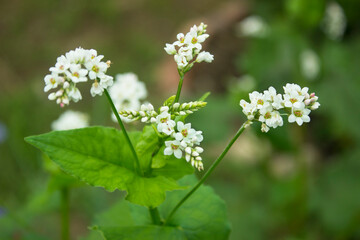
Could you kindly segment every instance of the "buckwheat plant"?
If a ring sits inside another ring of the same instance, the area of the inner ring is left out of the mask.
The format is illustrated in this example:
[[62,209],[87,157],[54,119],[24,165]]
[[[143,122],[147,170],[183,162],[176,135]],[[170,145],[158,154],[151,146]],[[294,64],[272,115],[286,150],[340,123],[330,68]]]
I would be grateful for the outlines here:
[[[203,50],[202,44],[209,36],[206,32],[206,24],[190,27],[188,34],[179,33],[175,42],[165,45],[165,52],[174,57],[179,75],[179,81],[176,95],[170,96],[161,106],[155,107],[150,102],[144,102],[147,94],[144,84],[139,81],[134,73],[117,75],[114,85],[112,77],[105,74],[110,62],[102,62],[103,55],[98,56],[96,51],[79,48],[58,58],[56,65],[50,69],[51,73],[45,77],[46,86],[44,91],[60,88],[48,96],[50,100],[56,100],[61,107],[69,104],[70,100],[77,101],[81,99],[81,95],[75,84],[81,82],[93,81],[91,89],[92,96],[105,94],[121,130],[99,126],[52,132],[36,136],[27,137],[26,141],[40,149],[65,172],[92,186],[102,187],[109,191],[122,190],[127,192],[126,199],[99,216],[90,229],[100,231],[104,239],[227,239],[230,231],[225,204],[214,192],[211,188],[203,184],[227,153],[233,144],[245,129],[255,121],[261,122],[263,132],[283,125],[282,115],[288,115],[289,122],[295,122],[299,125],[310,121],[309,112],[319,107],[315,94],[308,94],[308,88],[301,88],[295,84],[286,84],[283,95],[277,94],[275,89],[271,87],[263,93],[254,92],[250,94],[250,104],[242,99],[240,104],[248,119],[240,128],[221,154],[207,170],[198,182],[193,174],[195,168],[199,171],[205,170],[202,155],[204,150],[201,146],[203,139],[202,131],[192,127],[191,123],[186,121],[187,117],[206,106],[207,92],[199,99],[188,102],[180,102],[180,95],[185,74],[198,63],[204,62],[211,63],[214,59],[213,55]],[[122,121],[129,122],[140,121],[144,126],[142,131],[127,131]]]

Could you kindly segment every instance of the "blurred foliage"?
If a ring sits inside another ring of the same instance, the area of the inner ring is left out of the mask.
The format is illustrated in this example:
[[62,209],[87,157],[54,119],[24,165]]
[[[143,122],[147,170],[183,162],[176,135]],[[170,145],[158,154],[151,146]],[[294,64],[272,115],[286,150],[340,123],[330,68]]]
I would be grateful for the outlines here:
[[[250,2],[249,15],[259,15],[265,20],[270,30],[265,38],[239,38],[237,44],[242,45],[232,60],[237,72],[236,77],[221,71],[227,67],[216,61],[218,74],[229,87],[229,92],[219,92],[208,97],[208,106],[189,119],[194,127],[204,131],[205,167],[209,165],[244,119],[238,104],[241,98],[247,99],[249,92],[254,90],[263,91],[271,85],[278,89],[287,82],[294,82],[308,87],[318,95],[321,107],[311,114],[312,122],[301,127],[288,124],[267,134],[261,133],[256,122],[248,132],[253,136],[243,135],[208,182],[226,202],[232,229],[230,239],[360,239],[360,177],[360,134],[359,91],[360,35],[359,12],[360,4],[358,0],[340,0],[336,2],[343,8],[347,21],[345,34],[339,42],[329,39],[322,30],[322,21],[328,0],[281,0],[271,1],[259,0]],[[163,58],[167,57],[162,50],[165,42],[171,42],[183,23],[206,16],[211,19],[211,15],[227,1],[185,1],[181,4],[169,1],[113,1],[35,1],[4,1],[0,10],[0,38],[2,43],[0,50],[0,123],[7,131],[0,130],[0,239],[59,239],[59,193],[53,185],[67,183],[67,178],[54,182],[43,167],[43,155],[23,141],[23,137],[50,131],[50,124],[62,111],[52,102],[47,101],[44,93],[42,79],[57,56],[80,45],[86,48],[95,48],[114,63],[110,70],[110,74],[133,71],[147,84],[151,101],[159,102],[174,92],[157,94],[157,72]],[[122,195],[118,192],[110,194],[100,189],[77,185],[71,192],[71,229],[75,240],[88,234],[87,228],[93,221],[95,213],[108,208]],[[93,99],[86,93],[83,101],[70,107],[91,113],[92,124],[112,125],[106,99],[101,97]],[[307,49],[313,50],[318,56],[320,64],[320,73],[312,80],[307,80],[302,71],[300,54]],[[254,80],[246,83],[238,78],[244,75],[252,76]],[[211,37],[215,43],[220,34],[215,33]],[[246,156],[240,151],[247,151],[250,162],[245,161]],[[235,29],[236,22],[223,28]],[[201,91],[207,91],[208,86],[203,85]],[[190,83],[187,78],[184,84]]]

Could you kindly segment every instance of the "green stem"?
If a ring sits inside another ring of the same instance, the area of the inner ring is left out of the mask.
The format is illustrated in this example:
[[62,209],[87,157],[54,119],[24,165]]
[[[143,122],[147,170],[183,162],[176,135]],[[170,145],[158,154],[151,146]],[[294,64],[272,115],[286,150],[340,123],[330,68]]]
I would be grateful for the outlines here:
[[175,98],[174,103],[179,102],[180,95],[182,87],[184,77],[184,73],[180,71],[179,72],[180,78],[178,86],[177,93]]
[[155,225],[159,225],[161,224],[161,220],[159,212],[157,208],[149,208],[149,210],[152,220]]
[[143,171],[142,173],[140,162],[137,155],[134,147],[128,135],[123,123],[115,106],[107,90],[108,89],[104,89],[105,95],[106,95],[109,102],[118,122],[121,129],[130,148],[135,159],[136,167],[137,170],[140,175],[143,176]]
[[[122,130],[128,144],[130,148],[135,159],[136,167],[137,170],[140,175],[140,176],[144,176],[144,174],[142,171],[141,167],[140,162],[137,155],[134,147],[128,135],[123,123],[115,106],[106,88],[104,91],[110,104],[113,111],[116,117],[120,127]],[[157,208],[152,208],[154,209],[149,209],[150,215],[155,217],[157,212],[158,219],[157,217],[156,219],[156,223],[154,220],[155,218],[153,218],[153,221],[155,224],[159,224],[161,223],[159,214]]]
[[69,189],[68,187],[64,187],[60,190],[61,192],[61,239],[64,240],[68,240],[70,239],[69,222]]
[[168,223],[171,219],[172,217],[181,205],[197,190],[210,175],[216,167],[224,157],[229,150],[233,144],[242,133],[245,129],[246,125],[248,124],[249,120],[248,120],[241,126],[236,134],[221,154],[215,161],[208,170],[199,181],[191,190],[191,191],[186,194],[174,208],[166,219],[164,223],[164,225]]

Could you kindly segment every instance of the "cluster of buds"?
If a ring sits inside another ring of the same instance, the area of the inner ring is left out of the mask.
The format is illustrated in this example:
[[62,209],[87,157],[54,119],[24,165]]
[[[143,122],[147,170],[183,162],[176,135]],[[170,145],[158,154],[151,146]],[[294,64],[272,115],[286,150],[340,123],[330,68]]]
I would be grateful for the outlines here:
[[261,130],[266,133],[271,127],[275,128],[283,125],[283,120],[279,111],[281,109],[285,110],[285,115],[288,115],[288,121],[291,123],[295,122],[300,126],[305,122],[311,121],[309,115],[311,110],[315,110],[321,105],[317,102],[318,98],[314,93],[308,94],[308,87],[301,88],[298,84],[288,84],[283,87],[285,92],[283,95],[277,94],[275,88],[271,87],[262,93],[255,91],[249,94],[250,104],[244,100],[240,100],[240,105],[243,109],[243,112],[251,122],[255,120],[262,122]]
[[174,55],[174,59],[177,64],[179,70],[181,70],[185,72],[189,70],[193,65],[195,61],[199,63],[204,61],[209,63],[214,60],[214,56],[208,52],[204,51],[201,52],[202,48],[201,42],[202,43],[210,36],[206,32],[207,25],[202,23],[198,26],[194,25],[186,35],[182,33],[177,34],[177,41],[171,44],[166,43],[165,51],[170,55]]
[[112,85],[113,83],[113,77],[106,75],[106,72],[110,65],[110,61],[102,62],[104,55],[97,55],[97,51],[93,49],[89,50],[80,48],[76,48],[57,58],[57,62],[54,67],[50,67],[51,74],[46,75],[44,79],[45,83],[44,91],[47,92],[52,89],[60,88],[55,92],[53,92],[48,95],[49,100],[55,100],[62,107],[69,104],[70,100],[76,102],[82,99],[82,96],[79,90],[76,86],[77,83],[82,82],[87,82],[89,79],[94,81],[90,92],[92,96],[98,95],[102,95],[104,89]]
[[133,110],[122,110],[118,112],[124,120],[125,119],[127,122],[134,121],[141,119],[141,122],[148,123],[156,123],[156,117],[161,114],[165,114],[164,111],[171,116],[169,117],[181,116],[185,116],[193,113],[206,106],[207,103],[203,101],[196,101],[185,103],[179,104],[181,103],[176,103],[172,104],[175,96],[168,99],[169,103],[165,103],[159,110],[160,113],[157,113],[154,109],[153,104],[149,103],[142,104],[139,111]]
[[191,114],[196,111],[206,106],[207,103],[202,101],[193,101],[195,102],[183,103],[184,104],[176,103],[174,104],[171,109],[173,114],[175,115],[179,115],[183,116],[186,115]]

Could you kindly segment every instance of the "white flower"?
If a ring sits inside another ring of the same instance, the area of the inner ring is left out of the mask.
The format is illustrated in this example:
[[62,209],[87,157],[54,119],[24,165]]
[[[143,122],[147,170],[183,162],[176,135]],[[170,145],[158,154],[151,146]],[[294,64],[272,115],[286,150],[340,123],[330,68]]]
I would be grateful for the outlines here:
[[96,80],[92,85],[90,92],[93,97],[97,95],[102,95],[102,94],[104,90],[104,89]]
[[172,44],[180,47],[183,46],[185,43],[185,37],[183,33],[179,33],[178,35],[177,33],[177,37],[178,41],[176,41]]
[[243,113],[246,115],[249,120],[253,120],[254,118],[254,114],[257,109],[255,105],[247,102],[245,100],[241,100],[240,103],[240,105],[243,109]]
[[268,33],[268,26],[264,20],[259,16],[249,16],[240,22],[238,25],[237,32],[238,30],[238,35],[242,36],[253,37],[265,37]]
[[86,69],[82,69],[80,64],[71,64],[70,66],[70,70],[71,71],[67,72],[67,77],[71,79],[72,82],[76,83],[81,82],[86,82],[87,80],[87,76],[86,78],[88,71]]
[[172,141],[166,141],[165,144],[166,148],[164,150],[164,154],[166,155],[170,155],[174,154],[175,157],[179,159],[182,157],[182,151],[180,147],[180,142],[176,140]]
[[267,132],[271,129],[264,123],[262,123],[261,127],[261,131],[263,132]]
[[68,92],[68,97],[70,98],[75,102],[76,102],[82,99],[81,93],[80,92],[78,88],[74,87]]
[[172,44],[166,44],[166,47],[164,49],[169,55],[173,55],[177,53],[177,50],[176,50],[174,45]]
[[202,53],[201,51],[197,57],[196,62],[200,62],[199,63],[204,61],[208,63],[210,63],[214,60],[214,56],[208,52],[203,51]]
[[194,143],[195,145],[199,145],[203,140],[203,138],[202,131],[196,131],[194,135],[191,140],[193,144]]
[[305,78],[312,80],[316,78],[319,73],[320,69],[320,62],[319,58],[315,52],[309,49],[303,51],[300,56],[301,70],[301,71]]
[[269,89],[264,91],[264,99],[269,102],[270,102],[272,107],[276,109],[278,109],[283,108],[282,104],[283,102],[282,95],[277,93],[274,87],[269,87]]
[[51,125],[52,130],[67,130],[81,128],[87,127],[89,124],[89,118],[87,115],[80,112],[77,112],[69,110],[63,113],[58,119],[54,121]]
[[103,77],[107,70],[108,66],[105,62],[101,62],[99,59],[99,57],[95,57],[92,61],[88,61],[86,64],[85,62],[85,66],[89,72],[89,78],[93,80],[97,78],[101,78],[100,79]]
[[185,68],[188,64],[188,62],[186,56],[182,55],[180,55],[176,54],[175,56],[174,54],[174,59],[177,64],[179,69],[181,69]]
[[107,75],[103,75],[100,79],[100,84],[103,88],[107,88],[112,86],[113,84],[113,77]]
[[293,108],[292,111],[291,115],[289,115],[288,120],[291,123],[296,122],[300,127],[303,123],[304,122],[310,122],[310,117],[308,116],[311,111],[311,110],[305,108],[305,104],[303,104],[297,108]]
[[134,99],[138,100],[145,99],[147,96],[147,91],[144,83],[138,80],[138,78],[136,74],[132,73],[124,73],[122,74],[117,74],[115,77],[115,82],[113,85],[109,90],[109,92],[114,101],[118,101],[122,102],[125,99]]
[[184,124],[183,122],[179,121],[177,123],[177,133],[174,134],[175,139],[179,141],[185,141],[185,143],[190,142],[194,136],[195,136],[196,132],[195,130],[191,128],[191,123]]
[[49,70],[53,73],[59,74],[64,73],[69,69],[70,65],[70,61],[63,55],[59,57],[58,57],[56,62],[55,67],[51,67]]
[[56,76],[52,74],[49,74],[45,76],[44,80],[46,85],[44,89],[44,92],[48,92],[49,90],[53,88],[57,88],[58,86],[59,79],[58,76]]
[[174,131],[175,123],[175,121],[171,120],[171,115],[166,111],[164,111],[156,117],[157,129],[160,133],[163,133],[167,135],[171,135]]
[[300,108],[299,104],[303,102],[307,93],[308,89],[309,88],[305,87],[302,90],[301,87],[299,85],[293,84],[286,84],[286,86],[284,88],[285,93],[284,96],[284,106],[289,108],[294,107]]
[[264,99],[264,94],[260,93],[256,91],[255,91],[251,93],[250,92],[249,96],[251,103],[252,104],[258,109],[260,109],[264,107],[266,107],[270,104]]

